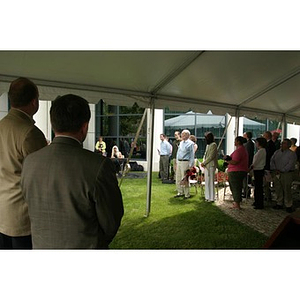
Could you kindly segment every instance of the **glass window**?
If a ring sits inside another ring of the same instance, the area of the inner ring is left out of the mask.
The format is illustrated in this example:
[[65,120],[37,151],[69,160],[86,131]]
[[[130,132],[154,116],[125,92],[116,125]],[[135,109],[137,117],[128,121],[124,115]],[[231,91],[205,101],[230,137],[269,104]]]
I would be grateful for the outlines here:
[[254,139],[255,139],[260,136],[266,131],[272,131],[278,129],[279,124],[280,125],[278,121],[272,121],[267,119],[263,120],[253,119],[248,118],[244,118],[243,131],[243,132],[247,132],[248,131],[252,132],[253,138]]
[[[125,116],[121,115],[119,119],[120,123],[120,135],[125,136],[129,136],[134,138],[136,134],[136,132],[139,126],[141,121],[142,115],[136,116],[138,115],[129,115]],[[143,124],[140,132],[140,136],[142,136],[146,137],[147,129],[147,124],[146,119]]]
[[[119,149],[125,157],[129,156],[130,148],[133,142],[144,112],[144,108],[140,108],[136,103],[132,107],[107,105],[101,100],[96,106],[96,140],[98,140],[99,135],[103,136],[103,140],[106,142],[107,150],[107,154],[110,158],[113,145],[117,145]],[[146,120],[143,125],[137,142],[134,148],[132,158],[137,159],[146,159],[146,148],[147,126]]]

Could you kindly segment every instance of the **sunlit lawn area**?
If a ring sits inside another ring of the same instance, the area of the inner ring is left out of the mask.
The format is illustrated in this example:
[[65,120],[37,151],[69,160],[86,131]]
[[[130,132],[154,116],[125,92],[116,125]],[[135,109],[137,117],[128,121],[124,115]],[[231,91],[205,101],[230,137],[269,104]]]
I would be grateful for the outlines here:
[[249,227],[238,222],[225,214],[212,203],[207,203],[201,196],[196,194],[194,189],[191,190],[192,199],[184,200],[181,198],[174,198],[175,193],[175,184],[162,184],[158,178],[157,173],[153,173],[151,210],[149,218],[144,217],[146,209],[146,191],[147,179],[124,179],[121,188],[123,196],[125,214],[124,215],[121,226],[115,238],[109,247],[112,249],[254,249],[261,248],[267,239],[265,236]]

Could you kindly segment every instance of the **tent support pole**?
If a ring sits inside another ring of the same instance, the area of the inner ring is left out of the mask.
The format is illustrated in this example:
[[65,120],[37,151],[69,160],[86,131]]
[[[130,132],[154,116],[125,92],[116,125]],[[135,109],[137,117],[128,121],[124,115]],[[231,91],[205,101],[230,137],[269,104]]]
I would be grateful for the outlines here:
[[148,131],[150,136],[149,143],[147,146],[148,151],[147,164],[147,195],[146,210],[145,217],[148,217],[150,213],[151,203],[152,182],[152,176],[153,156],[153,148],[154,128],[154,123],[155,103],[154,98],[151,98],[150,109],[150,114],[151,118],[150,119]]
[[239,119],[240,113],[239,109],[236,109],[235,116],[236,117],[235,124],[235,136],[236,138],[239,134]]
[[282,140],[287,137],[287,127],[286,116],[285,113],[282,117],[282,126],[281,124],[282,130]]

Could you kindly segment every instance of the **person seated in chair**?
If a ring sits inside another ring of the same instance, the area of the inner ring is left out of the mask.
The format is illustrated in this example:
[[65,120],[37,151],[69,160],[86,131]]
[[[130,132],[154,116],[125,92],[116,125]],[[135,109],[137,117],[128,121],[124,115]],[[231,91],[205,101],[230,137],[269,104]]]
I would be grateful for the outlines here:
[[111,158],[124,158],[124,154],[123,156],[122,154],[119,150],[117,146],[115,146],[117,145],[113,146],[111,156]]
[[106,156],[107,155],[106,150],[106,144],[103,140],[103,137],[101,136],[99,136],[99,140],[97,142],[95,146],[95,152],[100,154],[104,156]]
[[120,159],[124,159],[124,155],[122,155],[122,154],[119,150],[117,146],[115,146],[117,145],[113,146],[112,150],[111,157],[112,160],[115,165],[116,169],[116,173],[118,174],[121,170],[121,166],[122,162],[120,162]]

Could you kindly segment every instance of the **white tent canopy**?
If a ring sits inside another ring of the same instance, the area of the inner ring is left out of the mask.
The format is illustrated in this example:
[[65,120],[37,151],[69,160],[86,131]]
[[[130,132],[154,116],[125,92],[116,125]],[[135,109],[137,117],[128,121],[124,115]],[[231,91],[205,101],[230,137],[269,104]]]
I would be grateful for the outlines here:
[[96,103],[101,99],[111,104],[120,105],[131,105],[135,102],[144,107],[150,107],[150,99],[154,99],[156,108],[168,107],[174,110],[186,110],[191,109],[197,112],[203,112],[212,109],[215,114],[237,113],[260,119],[266,117],[280,120],[284,115],[288,121],[295,122],[300,121],[300,51],[0,51],[0,95],[8,90],[9,83],[16,77],[23,76],[32,79],[39,87],[41,99],[52,100],[65,93],[74,93],[84,96],[90,103]]

